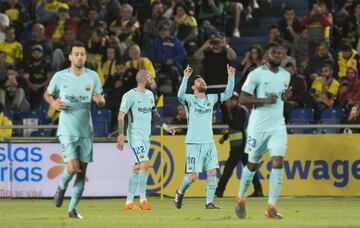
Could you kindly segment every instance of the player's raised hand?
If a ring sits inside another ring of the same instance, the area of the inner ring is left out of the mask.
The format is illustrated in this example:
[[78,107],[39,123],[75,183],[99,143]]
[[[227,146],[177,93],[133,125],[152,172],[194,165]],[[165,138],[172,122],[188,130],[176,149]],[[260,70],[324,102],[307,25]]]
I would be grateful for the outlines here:
[[292,95],[293,94],[292,87],[289,87],[287,90],[286,89],[282,95],[282,99],[285,101],[287,101]]
[[275,104],[278,97],[276,94],[271,94],[271,95],[266,98],[265,97],[265,102],[263,103],[268,104]]
[[228,76],[235,76],[235,71],[236,71],[234,67],[233,67],[228,64],[227,63],[227,68]]
[[173,127],[171,126],[167,126],[169,127],[166,129],[167,132],[173,135],[175,135],[176,131],[177,130]]
[[59,95],[58,98],[51,103],[51,105],[54,109],[58,111],[62,111],[62,110],[66,109],[66,103],[62,102],[61,103],[61,98]]
[[193,71],[193,70],[188,64],[186,68],[184,71],[184,76],[186,77],[190,77]]
[[122,151],[124,146],[124,135],[119,135],[117,138],[117,148]]

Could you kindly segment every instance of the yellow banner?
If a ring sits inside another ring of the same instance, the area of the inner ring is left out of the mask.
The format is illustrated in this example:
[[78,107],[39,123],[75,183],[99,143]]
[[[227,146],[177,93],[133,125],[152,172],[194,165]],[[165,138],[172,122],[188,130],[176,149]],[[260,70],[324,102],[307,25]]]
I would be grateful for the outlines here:
[[[360,149],[359,145],[360,139],[360,135],[329,135],[289,135],[288,139],[288,149],[285,157],[284,170],[284,178],[281,195],[294,195],[298,196],[309,195],[360,195]],[[180,184],[185,174],[185,151],[184,136],[164,136],[164,195],[173,196]],[[152,166],[148,183],[148,191],[155,193],[160,191],[160,179],[161,175],[160,164],[160,137],[157,136],[152,138],[151,148],[149,154]],[[241,176],[241,166],[239,163],[226,187],[225,196],[235,196],[238,192],[239,184],[239,180]],[[225,163],[229,155],[229,145],[227,141],[224,145],[218,143],[219,136],[214,136],[215,139],[220,167],[217,174],[219,179]],[[206,182],[206,174],[200,174],[200,180],[191,185],[186,194],[188,196],[205,196]],[[268,191],[268,182],[271,166],[268,156],[266,154],[260,168],[260,178],[265,195]],[[249,195],[254,190],[250,186],[248,193]]]

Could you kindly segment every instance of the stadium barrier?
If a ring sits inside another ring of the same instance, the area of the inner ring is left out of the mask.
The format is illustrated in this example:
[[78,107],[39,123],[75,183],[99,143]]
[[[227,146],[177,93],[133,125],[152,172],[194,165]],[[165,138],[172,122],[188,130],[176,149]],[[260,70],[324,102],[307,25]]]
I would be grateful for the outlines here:
[[[294,195],[298,196],[309,195],[360,195],[360,156],[360,148],[358,144],[360,136],[356,134],[350,135],[320,134],[318,135],[289,135],[288,149],[284,166],[284,180],[281,194],[287,196]],[[14,138],[9,142],[0,144],[0,197],[52,197],[64,168],[60,146],[54,138],[38,138],[34,139]],[[114,140],[108,139],[96,139],[94,146],[94,163],[90,164],[88,171],[87,180],[84,196],[95,197],[122,196],[126,194],[133,157],[131,149],[126,145],[124,152],[116,149]],[[152,166],[149,173],[148,188],[148,193],[160,193],[162,184],[164,195],[173,196],[184,175],[185,153],[184,136],[153,136],[151,143],[151,148],[149,152]],[[224,196],[234,196],[238,193],[239,181],[242,168],[239,164],[227,186]],[[219,178],[229,152],[229,145],[227,141],[222,145],[218,143],[219,136],[214,136],[218,153],[220,168],[217,174]],[[186,196],[204,196],[206,187],[206,174],[202,173],[198,182],[194,183],[188,191]],[[260,177],[265,194],[267,191],[270,166],[269,159],[266,155],[260,167]],[[162,140],[163,142],[164,153],[161,152]]]

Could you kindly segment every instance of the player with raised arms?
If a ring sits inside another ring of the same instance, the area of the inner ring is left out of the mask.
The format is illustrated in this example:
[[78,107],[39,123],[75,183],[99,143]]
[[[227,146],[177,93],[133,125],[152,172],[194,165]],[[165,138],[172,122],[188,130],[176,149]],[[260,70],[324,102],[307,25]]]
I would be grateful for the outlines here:
[[200,172],[207,171],[206,202],[205,209],[220,209],[220,207],[216,206],[213,202],[216,186],[216,170],[219,166],[215,144],[213,138],[212,122],[213,110],[214,105],[218,102],[222,102],[228,99],[232,96],[234,85],[235,69],[227,65],[228,77],[228,81],[224,93],[218,94],[206,94],[207,85],[203,78],[199,75],[194,76],[190,85],[195,94],[185,94],[189,78],[194,70],[189,65],[184,71],[184,76],[178,92],[178,97],[181,103],[185,105],[188,122],[188,128],[185,140],[186,146],[186,165],[185,170],[186,174],[181,184],[176,193],[174,201],[176,208],[181,209],[183,198],[186,190],[193,182],[197,180]]

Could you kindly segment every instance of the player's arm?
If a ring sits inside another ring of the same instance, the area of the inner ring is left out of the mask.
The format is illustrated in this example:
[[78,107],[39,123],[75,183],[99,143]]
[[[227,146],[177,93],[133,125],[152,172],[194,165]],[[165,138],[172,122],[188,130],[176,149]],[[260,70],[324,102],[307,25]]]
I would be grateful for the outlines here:
[[60,111],[64,110],[66,107],[66,103],[62,102],[61,103],[61,99],[60,95],[56,98],[58,99],[53,99],[51,95],[52,95],[56,92],[58,92],[57,80],[57,76],[56,74],[50,82],[48,87],[43,96],[46,102],[55,109],[55,110]]
[[255,91],[259,84],[257,77],[259,76],[257,72],[253,71],[248,76],[242,87],[242,91],[240,94],[240,103],[243,104],[261,105],[272,104],[276,103],[277,96],[278,95],[274,94],[271,95],[266,98],[257,98],[257,97],[253,95]]
[[155,107],[153,107],[152,114],[152,118],[157,125],[161,126],[164,130],[173,135],[174,135],[176,131],[175,128],[171,127],[168,126],[163,120],[160,115],[157,111]]
[[180,102],[184,103],[186,99],[186,90],[188,82],[188,80],[191,75],[193,71],[193,70],[188,64],[186,68],[184,71],[184,76],[183,78],[177,94],[180,101]]
[[269,96],[266,98],[257,98],[252,95],[242,91],[240,95],[240,103],[242,104],[246,104],[259,105],[274,104],[276,103],[277,95],[275,94],[273,94]]
[[226,88],[223,94],[222,92],[220,96],[220,101],[222,102],[228,99],[232,96],[234,88],[235,74],[235,68],[234,68],[228,64],[227,67],[228,76],[228,80]]
[[117,140],[117,148],[121,150],[123,150],[124,144],[124,120],[126,113],[125,113],[121,111],[118,114],[118,132],[119,134]]
[[105,99],[103,95],[102,94],[103,91],[101,85],[99,77],[96,74],[95,79],[95,91],[94,89],[92,98],[94,102],[95,102],[97,106],[101,108],[105,106]]

